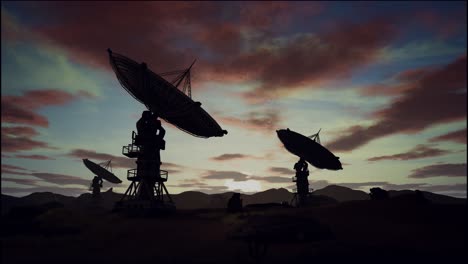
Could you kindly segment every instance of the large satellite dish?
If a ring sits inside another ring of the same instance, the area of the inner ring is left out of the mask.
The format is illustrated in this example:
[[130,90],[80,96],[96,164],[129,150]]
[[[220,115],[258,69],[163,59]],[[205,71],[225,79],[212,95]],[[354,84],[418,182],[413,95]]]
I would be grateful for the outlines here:
[[[192,135],[203,138],[216,137],[221,137],[228,132],[222,129],[216,121],[201,107],[201,103],[192,101],[192,99],[177,88],[178,85],[182,79],[177,82],[171,83],[166,80],[157,74],[148,69],[145,63],[140,64],[131,59],[119,54],[115,53],[108,48],[110,63],[119,81],[123,87],[128,92],[137,100],[145,105],[149,110],[168,122],[174,125],[180,129]],[[190,67],[184,72],[189,73]]]
[[102,178],[109,182],[114,183],[121,183],[122,181],[116,176],[115,175],[99,165],[87,159],[83,159],[83,162],[86,167],[92,172],[97,175],[97,176]]
[[307,137],[291,130],[289,128],[287,129],[276,130],[279,139],[284,145],[287,150],[293,154],[305,159],[308,162],[315,167],[321,169],[335,170],[339,170],[343,169],[338,157],[337,157],[327,149],[320,144],[319,145],[318,133],[310,137]]

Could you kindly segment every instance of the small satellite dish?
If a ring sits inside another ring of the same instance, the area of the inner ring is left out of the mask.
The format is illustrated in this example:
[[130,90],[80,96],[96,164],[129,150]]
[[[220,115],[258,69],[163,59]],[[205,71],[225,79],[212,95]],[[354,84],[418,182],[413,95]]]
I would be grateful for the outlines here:
[[171,83],[159,75],[149,70],[144,62],[140,64],[131,59],[119,54],[115,53],[108,49],[110,63],[120,83],[126,91],[130,93],[135,99],[143,104],[152,112],[161,118],[193,136],[205,138],[214,137],[221,137],[228,133],[222,129],[216,121],[201,107],[201,103],[192,101],[191,97],[189,88],[189,97],[181,91],[177,87],[185,77],[190,84],[190,70],[193,65],[183,71],[176,71],[182,74]]
[[116,176],[112,173],[107,170],[101,166],[87,159],[83,159],[83,162],[86,167],[92,172],[97,175],[97,176],[102,178],[109,182],[114,183],[121,183],[122,181]]
[[318,133],[312,136],[312,138],[302,135],[289,129],[282,129],[276,131],[279,139],[284,145],[287,150],[293,154],[305,159],[308,162],[315,167],[321,169],[335,170],[339,170],[343,169],[338,157],[337,157],[327,149],[320,144],[319,145]]

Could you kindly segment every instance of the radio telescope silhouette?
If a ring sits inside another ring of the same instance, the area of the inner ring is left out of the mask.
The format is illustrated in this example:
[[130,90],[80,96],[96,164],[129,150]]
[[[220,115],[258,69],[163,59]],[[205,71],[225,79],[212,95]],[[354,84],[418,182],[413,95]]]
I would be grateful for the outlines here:
[[296,204],[296,206],[302,206],[306,205],[310,192],[308,180],[309,173],[306,161],[318,169],[337,170],[343,170],[342,165],[338,157],[321,145],[319,134],[320,130],[315,134],[308,137],[291,130],[289,129],[285,129],[277,130],[277,136],[284,145],[285,148],[291,153],[299,157],[299,161],[295,164],[294,168],[296,171],[296,176],[292,178],[297,187],[292,202]]
[[102,188],[103,180],[104,179],[109,182],[117,184],[122,182],[119,178],[109,171],[109,169],[112,170],[111,164],[111,160],[104,162],[100,164],[97,164],[93,162],[88,159],[83,159],[83,162],[86,167],[92,172],[96,175],[93,179],[90,188],[92,191],[94,199],[95,198],[99,198],[100,196],[100,188]]
[[[131,183],[121,200],[116,204],[116,209],[152,211],[153,212],[171,211],[176,208],[164,183],[168,180],[168,172],[161,169],[160,150],[165,150],[165,143],[164,138],[165,132],[158,117],[194,136],[203,138],[216,137],[221,137],[228,133],[201,107],[201,103],[193,101],[191,97],[191,86],[190,73],[195,61],[187,69],[157,74],[150,70],[145,63],[138,63],[123,55],[115,53],[108,49],[110,63],[117,78],[124,89],[139,102],[145,105],[148,110],[143,112],[142,117],[137,123],[137,133],[132,132],[132,143],[123,147],[122,154],[131,158],[136,158],[137,168],[128,170],[127,178]],[[174,76],[173,80],[169,82],[161,76]]]

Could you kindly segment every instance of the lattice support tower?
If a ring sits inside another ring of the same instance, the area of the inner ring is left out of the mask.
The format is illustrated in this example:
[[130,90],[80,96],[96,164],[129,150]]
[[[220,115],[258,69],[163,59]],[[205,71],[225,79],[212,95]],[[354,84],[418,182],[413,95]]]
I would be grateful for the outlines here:
[[138,168],[127,170],[127,178],[131,183],[117,206],[124,209],[140,209],[158,211],[171,210],[175,209],[173,201],[164,183],[168,180],[168,172],[160,169],[161,164],[159,151],[165,149],[165,142],[160,135],[155,134],[148,137],[143,137],[133,131],[132,136],[132,143],[122,148],[122,154],[130,158],[137,158],[136,163]]

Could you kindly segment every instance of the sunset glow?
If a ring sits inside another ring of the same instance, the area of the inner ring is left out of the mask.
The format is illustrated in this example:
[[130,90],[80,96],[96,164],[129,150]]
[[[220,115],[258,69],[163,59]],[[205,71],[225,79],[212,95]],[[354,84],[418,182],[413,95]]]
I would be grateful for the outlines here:
[[144,62],[156,73],[184,69],[197,59],[192,69],[192,96],[229,133],[222,137],[203,139],[192,136],[164,122],[166,147],[161,153],[162,169],[170,171],[167,185],[171,194],[192,190],[213,193],[231,191],[254,192],[275,188],[293,188],[294,164],[298,158],[286,151],[276,136],[276,130],[288,128],[308,136],[320,130],[321,143],[339,157],[344,167],[339,171],[318,170],[310,166],[310,188],[317,189],[336,184],[366,191],[373,186],[391,190],[416,189],[466,198],[466,90],[466,2],[150,2],[43,2],[2,1],[2,193],[21,197],[34,192],[48,191],[74,196],[87,192],[93,176],[82,164],[83,157],[98,162],[112,159],[114,173],[122,180],[122,184],[104,183],[104,191],[111,187],[122,194],[128,187],[127,170],[136,167],[135,162],[122,155],[122,146],[129,144],[137,122],[145,108],[122,88],[111,69],[106,51],[109,47],[139,62]]

